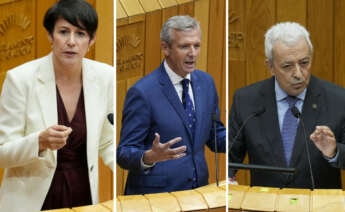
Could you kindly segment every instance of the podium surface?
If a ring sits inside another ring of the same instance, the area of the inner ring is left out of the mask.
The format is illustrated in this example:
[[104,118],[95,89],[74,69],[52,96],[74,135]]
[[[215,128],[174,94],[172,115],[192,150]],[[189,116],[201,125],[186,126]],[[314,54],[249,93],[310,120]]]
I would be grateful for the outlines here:
[[307,189],[280,189],[278,193],[277,208],[277,212],[291,211],[298,212],[309,212],[310,210],[310,197],[311,191]]
[[143,212],[147,211],[158,212],[175,212],[192,211],[194,212],[198,211],[221,212],[226,212],[226,182],[224,181],[219,184],[223,186],[216,187],[216,184],[210,184],[193,190],[189,190],[179,191],[168,193],[162,193],[139,195],[118,196],[117,199],[117,206],[116,204],[117,211],[128,212]]
[[197,191],[193,190],[188,190],[184,191],[172,192],[172,196],[173,194],[177,200],[178,201],[182,211],[201,211],[206,210],[207,212],[208,207],[205,201],[201,195]]
[[151,212],[151,208],[148,200],[142,195],[130,195],[126,196],[118,196],[119,201],[120,199],[121,206],[121,210],[124,212],[140,212],[138,211],[145,212]]
[[177,200],[172,194],[168,193],[159,193],[157,194],[148,194],[144,195],[148,200],[150,204],[152,211],[153,212],[181,212],[179,204]]
[[277,198],[277,194],[279,190],[278,188],[260,187],[251,187],[246,193],[244,198],[242,204],[241,208],[247,210],[270,211],[274,211],[275,209],[275,203]]
[[311,192],[312,210],[314,212],[344,212],[345,210],[344,193],[342,190],[338,189],[315,189],[315,190]]
[[316,189],[312,191],[308,189],[284,189],[265,187],[253,187],[238,185],[229,185],[229,192],[228,199],[229,211],[266,211],[287,212],[345,212],[345,191],[338,189]]

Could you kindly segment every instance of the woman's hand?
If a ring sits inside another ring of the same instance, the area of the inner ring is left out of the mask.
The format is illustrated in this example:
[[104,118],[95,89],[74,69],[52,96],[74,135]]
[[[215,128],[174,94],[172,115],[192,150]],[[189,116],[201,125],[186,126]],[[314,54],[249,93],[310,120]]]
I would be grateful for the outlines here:
[[61,125],[53,125],[40,133],[39,136],[39,152],[40,152],[46,149],[55,150],[61,149],[66,143],[67,140],[69,135],[72,131],[72,128]]

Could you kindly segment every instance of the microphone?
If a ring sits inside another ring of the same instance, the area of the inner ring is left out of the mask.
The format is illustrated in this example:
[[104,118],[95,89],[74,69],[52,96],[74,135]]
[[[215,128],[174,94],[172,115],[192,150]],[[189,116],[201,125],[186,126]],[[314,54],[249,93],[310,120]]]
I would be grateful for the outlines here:
[[114,117],[113,113],[109,113],[107,116],[108,120],[111,124],[112,126],[113,124],[113,117]]
[[217,116],[216,112],[214,112],[211,114],[213,125],[214,130],[214,134],[215,150],[215,155],[216,171],[216,185],[219,186],[219,182],[218,165],[218,149],[217,138],[216,134],[217,136],[216,124],[217,120]]
[[287,168],[277,167],[262,165],[249,164],[235,163],[231,163],[230,161],[229,166],[229,168],[236,169],[254,170],[259,171],[273,172],[284,173],[288,173],[293,174],[296,172],[295,168]]
[[292,114],[298,119],[300,119],[300,122],[302,126],[303,130],[305,143],[306,147],[307,157],[309,168],[311,180],[312,186],[312,190],[316,189],[315,188],[314,178],[313,174],[311,161],[310,156],[310,152],[308,142],[306,135],[306,132],[304,124],[302,119],[301,114],[297,107],[295,106],[291,108],[291,110]]
[[233,143],[232,144],[229,148],[229,155],[231,154],[232,146],[233,148],[234,144],[242,131],[244,127],[251,118],[258,116],[264,113],[267,110],[263,107],[260,108],[256,111],[250,114],[245,120],[237,132],[237,133],[233,139]]
[[[228,164],[229,169],[243,169],[261,171],[273,172],[286,173],[290,173],[294,174],[296,172],[295,168],[285,168],[269,166],[261,165],[250,164],[232,163],[231,163],[229,159],[229,166]],[[229,154],[231,154],[231,149],[236,141],[242,130],[249,120],[254,117],[258,116],[265,112],[267,110],[263,107],[260,108],[255,112],[249,115],[245,120],[241,126],[233,140],[233,142],[232,146],[229,147]]]

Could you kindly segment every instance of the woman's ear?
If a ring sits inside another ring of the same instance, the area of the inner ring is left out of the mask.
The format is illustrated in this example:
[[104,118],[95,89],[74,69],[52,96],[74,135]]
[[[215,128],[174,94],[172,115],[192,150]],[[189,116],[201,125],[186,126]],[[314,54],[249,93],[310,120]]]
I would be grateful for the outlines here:
[[96,33],[91,40],[89,42],[89,48],[93,46],[92,45],[95,43],[96,37]]
[[50,32],[47,31],[47,37],[49,41],[51,44],[51,46],[53,42],[53,38]]

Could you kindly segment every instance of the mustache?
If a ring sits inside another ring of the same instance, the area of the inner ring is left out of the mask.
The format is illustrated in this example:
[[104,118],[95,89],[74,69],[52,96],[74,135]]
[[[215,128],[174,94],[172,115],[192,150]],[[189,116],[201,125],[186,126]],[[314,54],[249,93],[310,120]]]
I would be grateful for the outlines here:
[[294,78],[289,82],[292,84],[304,83],[305,82],[305,78],[303,77],[302,77],[298,79]]

